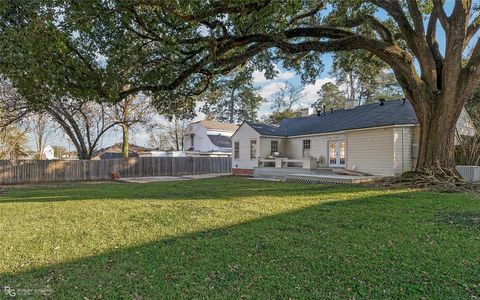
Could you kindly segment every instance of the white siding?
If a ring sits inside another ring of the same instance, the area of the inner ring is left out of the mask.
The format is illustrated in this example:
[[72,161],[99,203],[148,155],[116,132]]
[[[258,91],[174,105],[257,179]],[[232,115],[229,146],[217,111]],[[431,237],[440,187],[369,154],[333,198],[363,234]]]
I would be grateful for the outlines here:
[[407,171],[411,171],[413,167],[412,150],[413,131],[413,127],[400,127],[398,128],[394,128],[394,171],[395,175],[399,175]]
[[310,151],[310,156],[318,159],[321,156],[323,156],[325,163],[328,163],[328,141],[341,141],[345,140],[345,134],[333,134],[331,135],[326,135],[308,136],[302,137],[288,138],[287,143],[287,153],[289,158],[298,159],[302,159],[302,154],[303,140],[311,140]]
[[271,156],[271,141],[274,140],[278,141],[278,150],[280,154],[280,156],[282,156],[286,155],[286,139],[284,138],[278,137],[280,138],[275,138],[261,137],[260,140],[260,150],[259,154],[261,158],[265,158],[269,156]]
[[413,168],[415,168],[418,158],[419,145],[420,133],[420,127],[417,125],[415,125],[412,129],[412,145],[411,154],[413,158],[412,162]]
[[386,128],[384,129],[371,129],[347,132],[347,169],[350,169],[375,175],[388,176],[394,176],[394,128]]
[[192,148],[191,138],[190,134],[194,134],[194,138],[193,151],[200,151],[204,152],[209,151],[217,151],[222,149],[214,145],[208,137],[207,132],[208,132],[207,128],[203,125],[199,123],[194,123],[189,125],[186,130],[186,134],[184,138],[184,148],[187,150]]
[[459,117],[456,124],[456,128],[459,134],[469,136],[474,136],[476,133],[476,129],[468,113],[465,108],[463,108]]
[[[230,151],[230,148],[219,147],[212,143],[208,135],[221,135],[229,137],[233,134],[232,133],[223,131],[209,130],[202,124],[199,122],[190,124],[187,128],[184,138],[184,150],[187,150],[193,148],[193,151],[207,152],[214,151]],[[192,146],[191,134],[195,135],[194,136],[193,147]]]
[[[242,169],[252,169],[258,166],[258,159],[250,159],[250,141],[253,139],[257,140],[257,156],[259,156],[260,134],[248,125],[249,124],[244,123],[235,133],[232,137],[232,144],[233,148],[232,156],[233,162],[232,167]],[[239,158],[237,160],[234,156],[234,148],[235,142],[239,142],[240,144]]]

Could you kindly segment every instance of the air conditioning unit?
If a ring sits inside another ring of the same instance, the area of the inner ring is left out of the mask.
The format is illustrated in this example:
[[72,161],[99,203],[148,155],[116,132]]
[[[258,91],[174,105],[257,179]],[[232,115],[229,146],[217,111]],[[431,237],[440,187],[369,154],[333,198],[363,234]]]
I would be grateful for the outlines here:
[[461,176],[462,176],[465,181],[470,182],[475,182],[480,181],[480,166],[479,166],[459,165],[455,167],[457,168],[456,169]]

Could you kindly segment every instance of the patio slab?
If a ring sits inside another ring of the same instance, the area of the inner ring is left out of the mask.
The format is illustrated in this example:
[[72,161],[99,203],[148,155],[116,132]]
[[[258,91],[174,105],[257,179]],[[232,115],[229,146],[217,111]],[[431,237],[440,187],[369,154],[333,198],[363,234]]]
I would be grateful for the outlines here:
[[296,174],[295,174],[289,174],[282,180],[286,182],[307,183],[311,183],[334,184],[353,184],[366,183],[374,181],[381,177],[375,176],[364,176],[342,175],[335,175],[331,174],[325,175]]
[[230,173],[214,173],[210,174],[187,175],[177,176],[162,176],[140,177],[121,178],[117,181],[132,183],[146,183],[165,182],[178,181],[191,180],[211,178],[233,175]]

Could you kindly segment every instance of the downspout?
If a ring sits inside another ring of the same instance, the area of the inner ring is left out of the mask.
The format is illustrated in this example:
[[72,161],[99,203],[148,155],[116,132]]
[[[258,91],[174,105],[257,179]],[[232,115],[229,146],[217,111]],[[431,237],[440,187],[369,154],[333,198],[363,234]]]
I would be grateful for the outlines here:
[[402,174],[404,171],[404,127],[402,127]]

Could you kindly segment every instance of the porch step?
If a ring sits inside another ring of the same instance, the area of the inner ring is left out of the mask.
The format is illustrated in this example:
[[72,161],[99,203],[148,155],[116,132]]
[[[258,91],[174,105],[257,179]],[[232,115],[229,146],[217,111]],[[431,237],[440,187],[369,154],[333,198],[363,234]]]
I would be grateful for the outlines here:
[[298,174],[288,174],[281,180],[285,182],[302,183],[327,184],[354,184],[371,182],[378,179],[380,177],[372,176],[364,176],[342,175],[320,175]]

